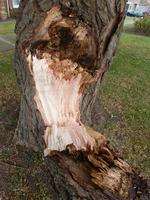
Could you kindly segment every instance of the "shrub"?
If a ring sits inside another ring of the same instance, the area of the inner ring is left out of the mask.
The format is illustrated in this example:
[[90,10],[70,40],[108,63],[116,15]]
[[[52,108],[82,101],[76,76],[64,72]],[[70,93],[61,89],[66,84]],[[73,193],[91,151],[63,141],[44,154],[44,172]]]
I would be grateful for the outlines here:
[[143,18],[141,18],[136,21],[135,20],[134,26],[135,24],[135,30],[140,33],[142,34],[149,35],[150,37],[150,16],[146,16]]

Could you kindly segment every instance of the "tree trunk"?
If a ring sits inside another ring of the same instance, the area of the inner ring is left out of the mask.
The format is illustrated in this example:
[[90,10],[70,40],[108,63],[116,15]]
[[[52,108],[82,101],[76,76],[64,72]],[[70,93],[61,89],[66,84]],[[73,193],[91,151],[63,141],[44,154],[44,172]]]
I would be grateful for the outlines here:
[[[17,22],[16,29],[17,37],[15,59],[15,68],[22,93],[21,108],[18,126],[18,137],[20,141],[27,146],[36,149],[42,149],[45,144],[51,150],[64,150],[66,146],[73,143],[76,149],[86,149],[87,144],[91,150],[94,146],[92,138],[88,136],[84,126],[92,126],[96,117],[99,113],[99,106],[97,90],[104,74],[108,68],[111,62],[116,49],[117,44],[124,17],[125,2],[123,1],[45,1],[24,1],[21,2],[20,11],[20,15]],[[74,137],[78,137],[78,141],[75,141]],[[76,135],[74,129],[77,130],[78,135]],[[58,142],[58,137],[62,141]],[[45,143],[43,140],[44,135]]]
[[91,128],[95,123],[100,112],[98,94],[98,88],[104,74],[110,65],[115,52],[124,18],[125,4],[125,0],[50,0],[31,0],[33,1],[22,0],[20,6],[20,13],[17,21],[16,28],[17,40],[15,54],[15,69],[22,94],[20,114],[15,138],[17,142],[30,149],[44,152],[45,156],[49,155],[46,161],[50,170],[49,175],[50,183],[53,190],[52,199],[134,199],[138,190],[133,180],[140,180],[132,168],[118,157],[108,146],[105,137]]

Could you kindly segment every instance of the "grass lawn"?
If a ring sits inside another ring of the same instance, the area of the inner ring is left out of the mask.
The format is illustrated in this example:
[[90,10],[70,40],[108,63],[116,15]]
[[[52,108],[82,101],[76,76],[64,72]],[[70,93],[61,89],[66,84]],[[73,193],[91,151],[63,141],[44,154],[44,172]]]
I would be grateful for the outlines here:
[[0,24],[0,35],[11,34],[9,33],[14,33],[15,19],[14,21],[10,21],[2,22]]
[[[150,175],[149,166],[150,164],[149,159],[150,141],[149,143],[150,136],[149,132],[150,128],[150,124],[149,120],[150,116],[150,64],[150,59],[149,55],[150,49],[150,38],[131,34],[123,33],[120,42],[117,54],[115,58],[112,66],[106,75],[100,88],[101,102],[108,116],[108,118],[103,126],[99,127],[100,131],[108,136],[112,145],[118,148],[122,151],[124,156],[127,161],[140,168],[146,175]],[[16,124],[18,115],[20,95],[16,83],[16,79],[12,67],[13,50],[8,52],[0,52],[0,107],[2,108],[0,116],[2,119],[0,130],[3,133],[1,137],[2,144],[6,145],[11,141]],[[0,24],[0,34],[6,34],[12,32],[15,23],[8,23],[8,25]]]
[[1,138],[0,141],[0,146],[9,144],[13,136],[15,128],[17,123],[20,100],[19,96],[20,98],[18,87],[17,87],[15,74],[12,68],[13,52],[14,51],[10,51],[6,53],[5,54],[1,52],[0,53],[0,100],[0,122],[1,120],[0,127]]
[[102,103],[110,116],[107,122],[102,129],[103,132],[108,135],[110,140],[113,145],[118,147],[122,149],[125,158],[130,162],[136,166],[141,168],[145,173],[150,174],[149,168],[150,164],[149,156],[150,144],[150,88],[150,59],[149,55],[150,49],[150,38],[146,37],[123,33],[121,38],[119,47],[118,52],[110,69],[109,73],[106,74],[105,79],[100,89],[101,95],[101,99]]

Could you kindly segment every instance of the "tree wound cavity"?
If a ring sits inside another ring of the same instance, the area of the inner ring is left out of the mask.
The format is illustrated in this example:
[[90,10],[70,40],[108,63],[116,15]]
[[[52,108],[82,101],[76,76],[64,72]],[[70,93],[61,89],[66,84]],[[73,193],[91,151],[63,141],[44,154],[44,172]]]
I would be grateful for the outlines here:
[[51,22],[44,23],[42,27],[40,24],[37,35],[30,46],[28,61],[31,58],[34,81],[35,79],[36,93],[35,99],[38,108],[47,127],[45,131],[44,138],[46,146],[45,155],[49,154],[52,151],[64,151],[68,145],[73,145],[76,150],[93,150],[95,143],[94,139],[88,134],[80,119],[80,103],[84,89],[89,84],[95,80],[93,75],[94,73],[95,64],[94,60],[96,56],[96,47],[94,37],[91,30],[86,25],[74,18],[67,16],[63,17],[61,10],[53,6],[47,17]]

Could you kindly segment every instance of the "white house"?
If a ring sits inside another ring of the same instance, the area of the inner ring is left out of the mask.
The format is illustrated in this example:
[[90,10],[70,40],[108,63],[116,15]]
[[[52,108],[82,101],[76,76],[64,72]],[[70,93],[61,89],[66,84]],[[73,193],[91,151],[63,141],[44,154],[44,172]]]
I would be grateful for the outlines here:
[[143,7],[141,6],[146,7],[150,7],[150,0],[128,0],[126,6],[127,4],[127,11],[134,11],[139,7]]
[[19,6],[19,4],[20,0],[12,0],[12,4],[13,8],[18,8]]
[[145,13],[147,13],[145,12],[150,13],[150,0],[128,0],[126,6],[126,11],[129,12],[135,12],[133,11],[138,12]]
[[142,1],[138,0],[128,0],[126,6],[127,6],[126,9],[128,12],[135,11],[137,6],[141,4],[139,3]]

